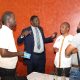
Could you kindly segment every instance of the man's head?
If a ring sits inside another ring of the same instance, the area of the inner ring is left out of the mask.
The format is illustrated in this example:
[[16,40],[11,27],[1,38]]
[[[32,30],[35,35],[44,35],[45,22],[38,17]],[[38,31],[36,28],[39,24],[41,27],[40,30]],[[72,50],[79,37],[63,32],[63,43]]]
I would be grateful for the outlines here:
[[7,26],[11,29],[13,29],[16,25],[15,17],[14,13],[10,11],[8,11],[4,12],[4,14],[2,16],[2,24]]
[[39,27],[40,23],[38,16],[34,16],[36,15],[32,16],[31,15],[30,21],[31,25],[35,27]]
[[65,34],[69,32],[70,28],[70,24],[67,22],[63,22],[60,27],[60,30],[61,34]]

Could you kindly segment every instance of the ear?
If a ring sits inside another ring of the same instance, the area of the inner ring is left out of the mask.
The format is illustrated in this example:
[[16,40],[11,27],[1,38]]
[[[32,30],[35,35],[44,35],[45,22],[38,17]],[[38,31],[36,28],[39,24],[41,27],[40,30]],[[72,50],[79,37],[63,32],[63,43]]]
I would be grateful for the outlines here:
[[33,23],[34,22],[30,21],[31,25],[33,25]]

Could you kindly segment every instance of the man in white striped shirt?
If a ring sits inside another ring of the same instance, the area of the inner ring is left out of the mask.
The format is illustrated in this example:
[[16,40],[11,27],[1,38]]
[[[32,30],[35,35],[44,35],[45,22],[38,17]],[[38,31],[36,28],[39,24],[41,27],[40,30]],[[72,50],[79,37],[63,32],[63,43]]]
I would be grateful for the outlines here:
[[60,34],[59,38],[58,36],[53,46],[54,50],[56,53],[55,59],[54,63],[57,70],[58,77],[59,75],[60,77],[63,73],[63,70],[65,70],[65,76],[67,76],[68,78],[69,74],[69,73],[71,65],[71,56],[70,58],[66,58],[65,55],[65,50],[66,48],[70,43],[73,37],[73,36],[69,34],[70,26],[71,25],[67,22],[63,22],[60,27],[61,36]]

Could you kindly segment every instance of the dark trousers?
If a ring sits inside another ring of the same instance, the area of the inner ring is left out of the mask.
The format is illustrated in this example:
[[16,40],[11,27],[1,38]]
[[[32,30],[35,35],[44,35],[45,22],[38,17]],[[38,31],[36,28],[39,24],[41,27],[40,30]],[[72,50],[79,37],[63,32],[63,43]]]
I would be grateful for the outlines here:
[[0,72],[1,80],[16,80],[15,77],[15,69],[8,69],[0,68]]
[[39,53],[41,54],[37,53],[33,53],[31,56],[31,59],[29,60],[25,60],[25,61],[27,64],[27,73],[30,74],[32,72],[37,72],[44,73],[45,71],[45,57],[44,53]]
[[0,68],[0,77],[1,79],[0,80],[27,80],[26,76],[20,77],[19,78],[16,74],[16,69],[8,69]]
[[4,78],[3,76],[0,80],[29,80],[25,77],[14,77],[10,76],[12,77],[6,76]]
[[69,77],[70,73],[70,69],[72,68],[68,67],[70,68],[56,68],[57,74],[59,76],[61,76],[66,75],[64,76]]

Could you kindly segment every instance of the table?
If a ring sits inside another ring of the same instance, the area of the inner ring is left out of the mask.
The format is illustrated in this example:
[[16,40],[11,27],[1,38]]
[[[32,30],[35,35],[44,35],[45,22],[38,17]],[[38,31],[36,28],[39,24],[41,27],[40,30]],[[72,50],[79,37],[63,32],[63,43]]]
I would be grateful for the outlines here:
[[[43,73],[33,72],[30,74],[27,77],[28,80],[54,80],[54,78],[56,78],[56,76],[53,75],[49,75],[49,74],[43,74]],[[63,80],[61,79],[62,78],[57,76],[57,80]],[[69,78],[66,78],[66,80],[69,80]],[[56,79],[55,79],[56,80]]]

